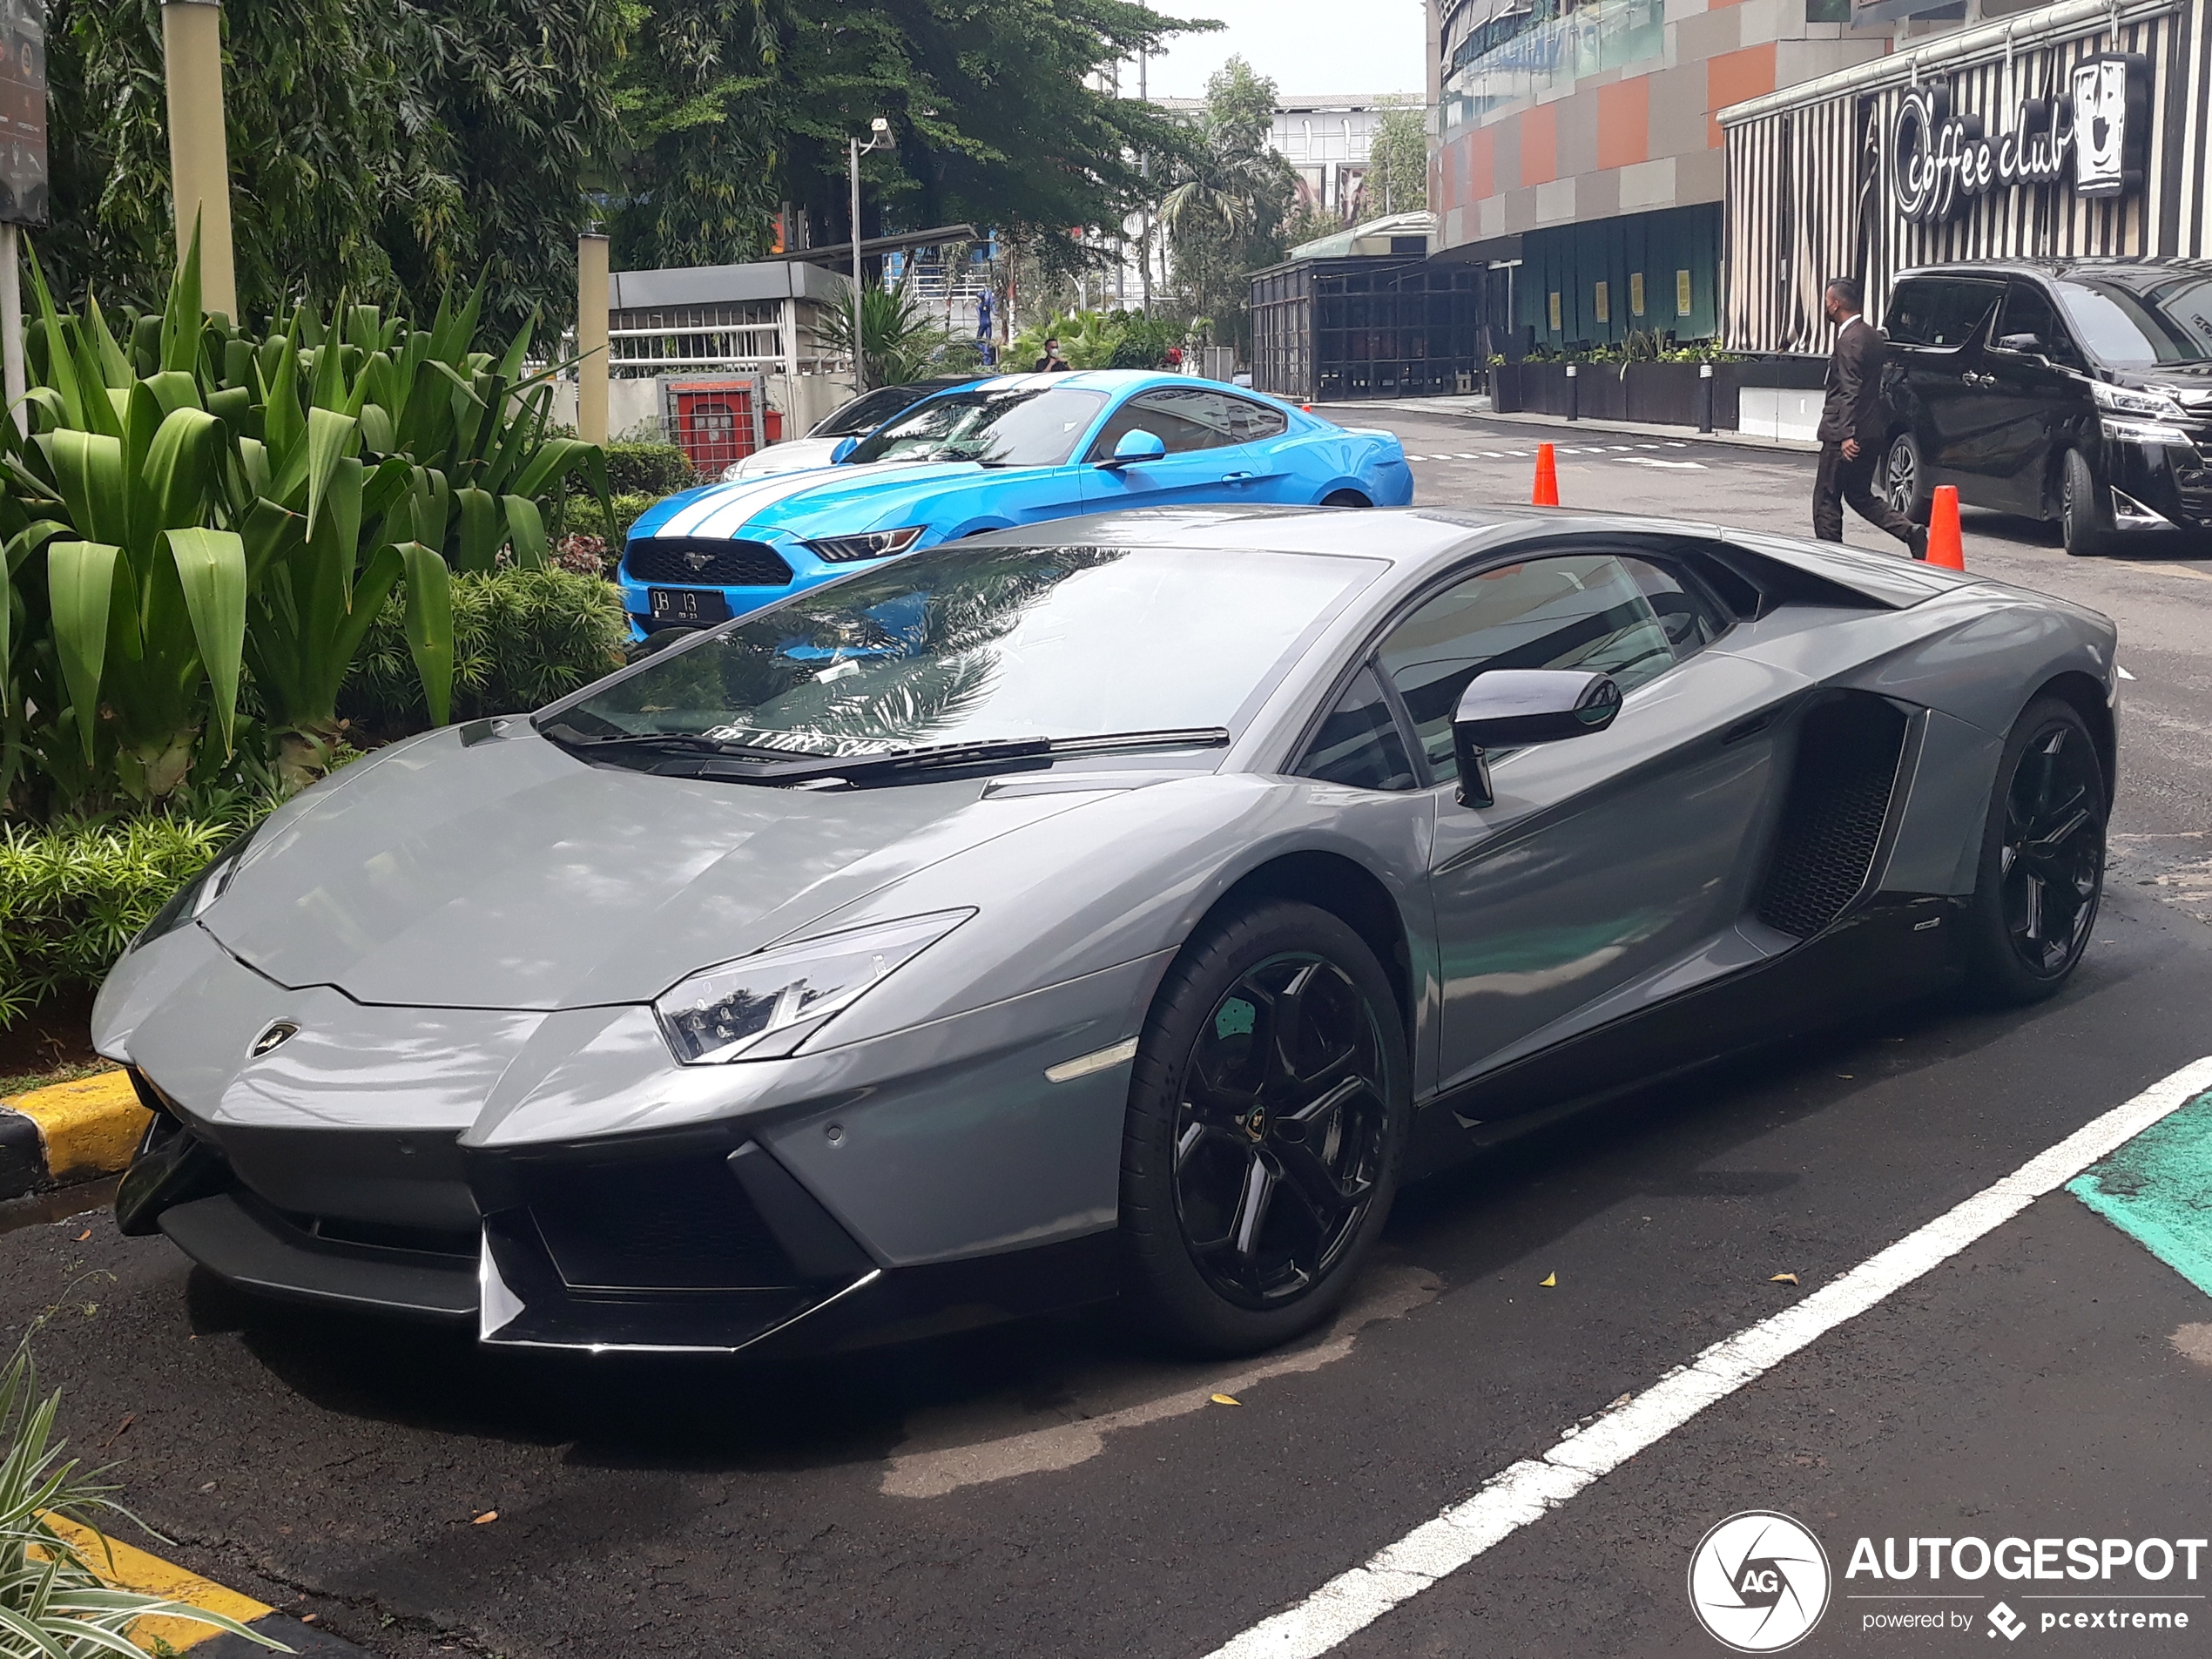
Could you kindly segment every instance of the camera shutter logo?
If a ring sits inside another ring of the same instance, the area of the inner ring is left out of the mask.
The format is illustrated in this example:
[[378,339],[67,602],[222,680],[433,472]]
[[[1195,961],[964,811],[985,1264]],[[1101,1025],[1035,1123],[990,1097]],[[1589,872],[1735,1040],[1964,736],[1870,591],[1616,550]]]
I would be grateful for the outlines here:
[[1730,1649],[1744,1653],[1773,1653],[1794,1646],[1815,1628],[1829,1603],[1831,1586],[1831,1568],[1818,1539],[1793,1519],[1775,1512],[1752,1511],[1732,1515],[1709,1530],[1692,1554],[1688,1583],[1692,1610],[1707,1632]]

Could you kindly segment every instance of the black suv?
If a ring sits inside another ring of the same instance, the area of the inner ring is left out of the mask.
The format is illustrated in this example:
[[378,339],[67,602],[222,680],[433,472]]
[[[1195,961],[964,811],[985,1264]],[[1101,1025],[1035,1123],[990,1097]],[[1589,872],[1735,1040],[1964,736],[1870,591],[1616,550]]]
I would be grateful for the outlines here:
[[2212,529],[2212,476],[2203,455],[2212,446],[2212,261],[2100,259],[2061,261],[1992,262],[1919,268],[1898,278],[1884,323],[1890,347],[1884,391],[1891,426],[1878,484],[1894,508],[1925,523],[1933,486],[1955,484],[1962,503],[2060,521],[2067,553],[2096,553],[2121,531],[2158,529]]

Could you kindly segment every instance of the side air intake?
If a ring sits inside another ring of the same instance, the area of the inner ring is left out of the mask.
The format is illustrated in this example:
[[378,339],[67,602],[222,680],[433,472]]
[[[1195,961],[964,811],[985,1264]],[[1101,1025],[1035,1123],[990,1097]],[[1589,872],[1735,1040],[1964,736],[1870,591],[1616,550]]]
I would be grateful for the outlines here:
[[1906,716],[1881,697],[1852,693],[1811,710],[1801,725],[1796,760],[1776,844],[1755,911],[1760,921],[1799,939],[1810,937],[1829,927],[1865,886],[1895,789],[1908,727]]

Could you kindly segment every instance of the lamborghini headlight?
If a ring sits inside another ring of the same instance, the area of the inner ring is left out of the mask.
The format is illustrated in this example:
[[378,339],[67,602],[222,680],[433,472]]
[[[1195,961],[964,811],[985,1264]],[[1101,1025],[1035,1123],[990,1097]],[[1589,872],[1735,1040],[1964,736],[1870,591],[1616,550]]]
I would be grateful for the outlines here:
[[771,949],[693,974],[658,997],[653,1006],[667,1042],[679,1062],[692,1064],[786,1056],[828,1021],[975,913],[964,908],[862,927]]
[[802,543],[826,563],[849,563],[887,557],[909,550],[924,533],[927,526],[914,525],[893,529],[824,537]]
[[126,948],[133,951],[198,919],[213,905],[227,887],[258,829],[258,826],[229,840],[202,869],[171,896]]
[[2175,399],[2162,391],[2119,387],[2104,381],[2090,381],[2093,401],[2099,409],[2125,415],[2146,416],[2168,421],[2187,418],[2187,413]]

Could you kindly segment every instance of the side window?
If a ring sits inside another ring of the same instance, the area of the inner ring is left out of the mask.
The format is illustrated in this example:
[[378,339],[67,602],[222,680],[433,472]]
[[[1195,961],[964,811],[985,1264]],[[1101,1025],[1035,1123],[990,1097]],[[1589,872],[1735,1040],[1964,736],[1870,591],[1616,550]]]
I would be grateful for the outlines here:
[[1227,442],[1236,444],[1268,439],[1281,435],[1287,428],[1287,416],[1280,410],[1243,398],[1224,397],[1220,400],[1225,407]]
[[1219,406],[1227,401],[1222,395],[1200,389],[1164,388],[1133,397],[1112,415],[1089,449],[1088,458],[1095,462],[1110,456],[1122,436],[1132,430],[1145,430],[1160,438],[1169,455],[1208,449],[1225,442],[1226,414]]
[[2035,334],[2044,344],[2045,354],[2057,361],[2072,362],[2080,360],[2065,322],[2061,320],[2053,302],[2040,289],[2030,284],[2015,282],[2007,288],[2001,315],[1994,331],[1997,337],[2025,334]]
[[1953,348],[1969,341],[1988,317],[2004,290],[2000,283],[1980,280],[1924,278],[1900,282],[1893,294],[1885,320],[1885,333],[1892,342],[1900,345]]
[[1900,282],[1892,295],[1883,330],[1892,343],[1911,346],[1925,346],[1934,344],[1936,303],[1939,293],[1935,285],[1925,280]]
[[1413,787],[1416,779],[1393,714],[1371,668],[1363,668],[1322,724],[1321,730],[1293,770],[1296,774],[1358,787],[1379,790],[1403,790]]
[[1724,631],[1730,620],[1705,593],[1670,570],[1639,559],[1625,558],[1621,561],[1650,604],[1678,660],[1712,643]]
[[1460,694],[1477,671],[1486,668],[1581,668],[1611,674],[1628,692],[1672,666],[1679,656],[1634,565],[1664,581],[1656,569],[1607,554],[1548,557],[1492,570],[1457,584],[1423,605],[1388,636],[1379,651],[1380,661],[1412,713],[1424,752],[1439,779],[1457,777],[1450,723]]
[[1936,318],[1936,336],[1931,343],[1948,349],[1971,342],[1988,320],[2004,290],[1999,283],[1975,280],[1954,280],[1939,284],[1940,298]]

